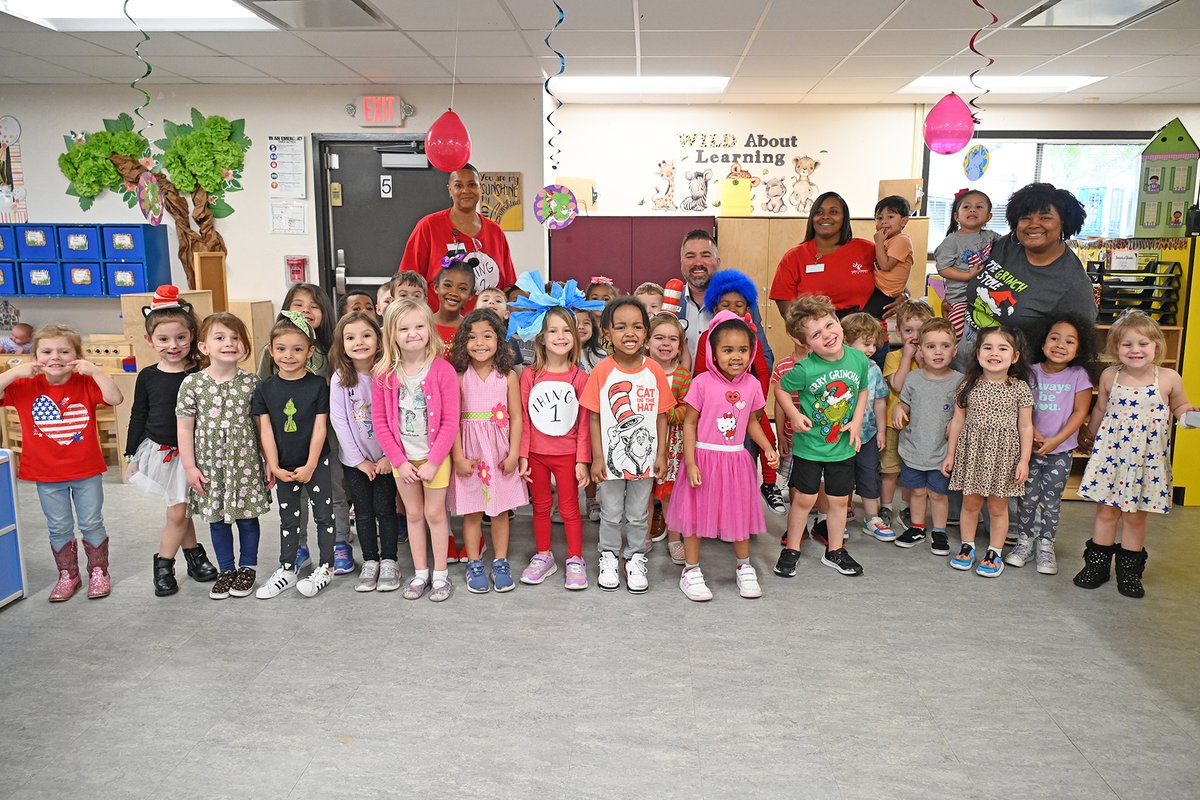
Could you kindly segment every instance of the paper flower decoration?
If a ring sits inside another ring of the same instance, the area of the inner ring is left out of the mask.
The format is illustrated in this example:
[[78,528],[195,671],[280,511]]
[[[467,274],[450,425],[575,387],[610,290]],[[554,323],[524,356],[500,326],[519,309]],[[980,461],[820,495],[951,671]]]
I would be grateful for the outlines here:
[[529,295],[519,297],[508,305],[515,310],[510,314],[507,337],[519,336],[529,341],[541,332],[547,310],[554,307],[561,307],[572,313],[576,311],[602,311],[605,303],[599,300],[587,300],[574,278],[563,284],[555,283],[546,291],[544,282],[537,271],[528,271],[517,277],[516,286]]

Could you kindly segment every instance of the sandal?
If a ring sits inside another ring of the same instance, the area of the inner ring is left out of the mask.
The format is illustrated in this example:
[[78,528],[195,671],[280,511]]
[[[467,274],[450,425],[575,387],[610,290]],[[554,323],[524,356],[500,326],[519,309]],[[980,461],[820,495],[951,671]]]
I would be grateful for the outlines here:
[[446,581],[434,581],[430,593],[430,600],[434,602],[441,602],[446,600],[451,596],[452,590],[452,583],[447,579]]
[[425,578],[418,576],[414,576],[404,588],[402,595],[406,600],[416,600],[420,598],[428,587],[430,583]]

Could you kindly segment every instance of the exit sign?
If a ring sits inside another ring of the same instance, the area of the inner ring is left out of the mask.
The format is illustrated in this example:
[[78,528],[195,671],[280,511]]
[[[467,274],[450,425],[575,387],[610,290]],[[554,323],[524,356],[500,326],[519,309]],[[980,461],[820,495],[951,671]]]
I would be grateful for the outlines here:
[[360,125],[366,127],[378,126],[397,127],[402,127],[406,118],[414,113],[413,107],[404,102],[403,97],[390,95],[373,95],[360,97],[356,116]]

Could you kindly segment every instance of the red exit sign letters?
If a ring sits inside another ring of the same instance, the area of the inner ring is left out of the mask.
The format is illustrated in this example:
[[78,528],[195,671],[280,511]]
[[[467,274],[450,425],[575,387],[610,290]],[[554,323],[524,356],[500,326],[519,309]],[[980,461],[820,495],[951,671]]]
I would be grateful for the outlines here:
[[361,96],[358,106],[357,117],[360,125],[365,127],[376,126],[399,127],[403,126],[405,117],[411,114],[411,107],[407,107],[402,97],[390,95],[379,95],[377,96]]

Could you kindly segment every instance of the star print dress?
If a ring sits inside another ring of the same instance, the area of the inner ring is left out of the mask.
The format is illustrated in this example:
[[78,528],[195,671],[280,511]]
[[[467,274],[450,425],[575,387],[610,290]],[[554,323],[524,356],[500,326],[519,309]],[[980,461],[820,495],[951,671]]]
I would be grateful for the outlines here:
[[450,506],[452,513],[459,515],[482,512],[490,518],[529,503],[525,484],[516,469],[506,476],[499,466],[508,457],[510,446],[510,425],[507,378],[494,369],[486,379],[481,379],[473,367],[469,367],[460,377],[462,394],[460,435],[464,457],[477,462],[471,476],[463,477],[454,471],[450,488]]
[[1086,499],[1115,507],[1124,512],[1146,511],[1168,514],[1172,493],[1172,475],[1168,452],[1172,415],[1159,388],[1157,367],[1153,383],[1147,386],[1131,387],[1120,384],[1120,369],[1115,376],[1106,407],[1082,480],[1079,494]]

